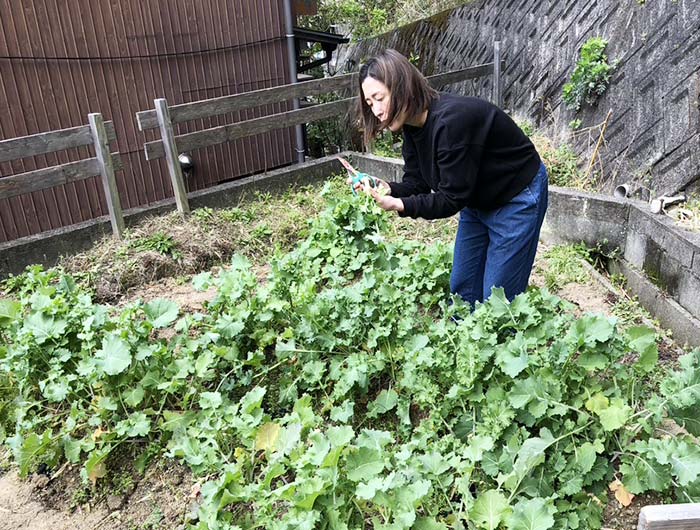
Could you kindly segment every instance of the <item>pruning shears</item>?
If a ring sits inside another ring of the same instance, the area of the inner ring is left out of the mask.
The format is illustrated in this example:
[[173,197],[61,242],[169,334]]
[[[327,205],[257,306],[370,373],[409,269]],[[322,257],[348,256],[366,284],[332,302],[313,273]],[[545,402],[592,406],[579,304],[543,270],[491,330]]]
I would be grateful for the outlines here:
[[378,183],[376,178],[365,173],[357,171],[347,160],[339,156],[338,159],[348,172],[352,180],[351,184],[351,189],[354,195],[357,195],[357,192],[355,188],[358,184],[362,184],[366,178],[368,183],[371,188],[377,188]]

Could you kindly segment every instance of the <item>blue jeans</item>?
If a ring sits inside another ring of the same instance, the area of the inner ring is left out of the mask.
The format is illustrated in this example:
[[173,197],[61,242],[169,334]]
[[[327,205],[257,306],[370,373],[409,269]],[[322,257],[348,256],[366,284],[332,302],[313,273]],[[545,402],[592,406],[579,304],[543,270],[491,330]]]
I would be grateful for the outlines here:
[[473,306],[476,301],[482,302],[490,296],[492,287],[502,287],[509,301],[526,290],[536,251],[541,226],[546,212],[548,200],[548,173],[543,163],[538,172],[529,185],[509,202],[498,209],[487,211],[465,207],[461,212],[455,244],[451,282],[451,290]]

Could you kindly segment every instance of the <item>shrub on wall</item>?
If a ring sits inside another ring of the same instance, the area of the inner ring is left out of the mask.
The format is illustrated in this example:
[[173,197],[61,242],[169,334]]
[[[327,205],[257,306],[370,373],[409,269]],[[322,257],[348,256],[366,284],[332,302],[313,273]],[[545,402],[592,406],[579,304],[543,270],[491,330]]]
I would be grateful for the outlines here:
[[570,80],[563,88],[563,99],[569,108],[578,111],[584,103],[592,104],[607,88],[615,64],[609,64],[605,49],[608,43],[605,39],[595,37],[590,39],[582,46],[581,55]]

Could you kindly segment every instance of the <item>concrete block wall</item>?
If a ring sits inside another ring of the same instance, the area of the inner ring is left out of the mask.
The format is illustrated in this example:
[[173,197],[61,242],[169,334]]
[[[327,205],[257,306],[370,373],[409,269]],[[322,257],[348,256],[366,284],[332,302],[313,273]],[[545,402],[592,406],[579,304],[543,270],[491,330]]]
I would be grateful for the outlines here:
[[[418,66],[426,75],[493,61],[493,40],[501,40],[506,65],[503,74],[504,107],[518,119],[527,119],[553,137],[569,141],[585,160],[590,157],[596,138],[583,134],[571,138],[568,123],[575,118],[581,119],[583,128],[601,124],[612,109],[601,154],[604,183],[607,190],[623,182],[637,182],[650,195],[672,194],[679,190],[700,191],[700,0],[516,0],[478,0],[461,7],[361,42],[339,59],[351,69],[382,48],[391,47],[417,59]],[[607,50],[610,61],[619,61],[608,90],[595,104],[576,113],[566,108],[561,99],[562,89],[573,71],[582,45],[592,36],[601,36],[610,41]],[[490,77],[448,86],[446,90],[489,98],[493,92]]]

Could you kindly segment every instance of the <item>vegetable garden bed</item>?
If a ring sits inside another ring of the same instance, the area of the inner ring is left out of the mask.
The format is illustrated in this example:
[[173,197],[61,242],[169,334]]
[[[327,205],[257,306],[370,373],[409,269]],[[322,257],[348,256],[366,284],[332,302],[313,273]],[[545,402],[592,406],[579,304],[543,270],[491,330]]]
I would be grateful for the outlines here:
[[56,272],[30,274],[13,280],[13,292],[0,302],[2,389],[1,417],[8,447],[21,475],[76,468],[87,485],[86,496],[115,481],[128,461],[136,474],[170,459],[189,468],[197,488],[186,492],[196,503],[179,522],[200,530],[232,528],[427,529],[454,528],[561,529],[600,528],[612,484],[617,499],[630,500],[628,495],[658,492],[657,500],[700,501],[700,425],[695,412],[700,401],[700,350],[682,356],[672,368],[658,363],[657,331],[598,314],[578,314],[571,303],[537,287],[508,304],[499,290],[474,312],[448,297],[451,241],[436,232],[430,245],[400,236],[366,196],[354,198],[342,184],[330,184],[325,190],[326,209],[313,219],[297,245],[273,254],[266,268],[253,267],[250,256],[237,255],[216,274],[207,271],[192,278],[194,287],[214,293],[201,309],[186,312],[169,299],[135,301],[118,308],[97,305],[81,284]]

